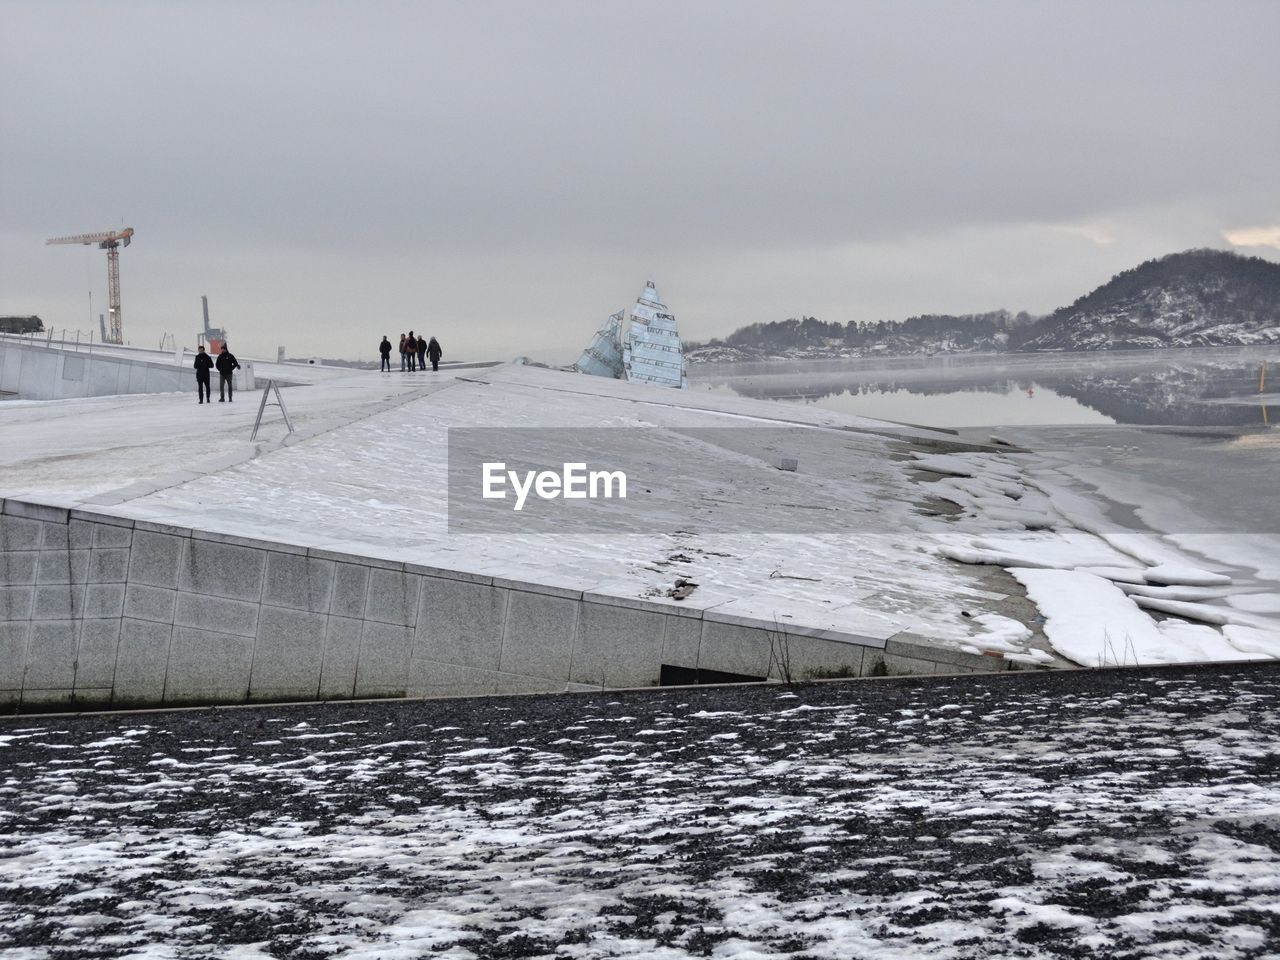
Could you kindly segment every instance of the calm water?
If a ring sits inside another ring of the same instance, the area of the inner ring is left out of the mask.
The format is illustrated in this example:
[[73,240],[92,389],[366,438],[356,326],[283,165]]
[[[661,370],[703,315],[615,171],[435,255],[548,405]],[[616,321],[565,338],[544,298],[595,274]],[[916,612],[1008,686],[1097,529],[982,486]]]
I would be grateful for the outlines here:
[[[985,440],[994,434],[1043,453],[1094,485],[1096,491],[1152,529],[1176,536],[1182,545],[1196,544],[1206,560],[1280,577],[1280,373],[1280,347],[1013,356],[996,355],[691,365],[690,389],[812,404],[847,413],[934,427],[958,429],[967,438]],[[1267,366],[1265,393],[1258,392],[1264,361]]]
[[[695,364],[690,367],[691,386],[696,389],[813,404],[842,412],[940,427],[995,427],[1007,425],[1116,424],[1249,427],[1280,423],[1280,349],[1273,347],[1016,356],[976,355],[924,358],[872,358],[825,361],[776,361],[733,364]],[[1263,362],[1268,363],[1266,394],[1258,394]]]

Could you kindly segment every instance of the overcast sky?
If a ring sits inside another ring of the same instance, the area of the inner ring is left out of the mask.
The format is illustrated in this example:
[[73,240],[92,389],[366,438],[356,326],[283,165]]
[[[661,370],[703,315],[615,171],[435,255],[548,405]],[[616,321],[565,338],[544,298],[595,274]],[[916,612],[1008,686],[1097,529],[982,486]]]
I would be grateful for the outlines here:
[[38,314],[49,324],[89,330],[106,306],[106,254],[94,248],[43,245],[47,237],[133,226],[137,236],[120,258],[126,339],[151,346],[167,331],[194,345],[203,293],[240,354],[372,357],[378,337],[417,329],[439,336],[448,357],[572,360],[605,316],[631,302],[652,277],[690,339],[722,335],[743,324],[805,314],[842,322],[1006,308],[1048,312],[1145,259],[1207,245],[1280,260],[1280,2],[740,2],[207,2],[0,2],[0,314]]

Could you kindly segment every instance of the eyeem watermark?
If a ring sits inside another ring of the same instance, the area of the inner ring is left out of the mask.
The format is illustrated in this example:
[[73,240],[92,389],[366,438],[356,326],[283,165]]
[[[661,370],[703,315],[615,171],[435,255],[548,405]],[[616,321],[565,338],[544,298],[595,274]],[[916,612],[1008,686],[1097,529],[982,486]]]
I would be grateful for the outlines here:
[[[602,427],[450,427],[448,431],[448,532],[460,536],[623,536],[666,537],[744,535],[750,538],[765,534],[859,537],[878,535],[904,536],[917,525],[921,536],[952,529],[946,517],[956,512],[943,477],[902,463],[900,472],[889,462],[869,470],[868,463],[878,464],[880,438],[863,439],[844,431],[749,425],[680,427],[630,424]],[[1275,533],[1280,524],[1280,510],[1261,516],[1256,530],[1189,517],[1173,533]],[[1010,536],[1006,510],[963,517],[964,530]],[[1106,530],[1144,532],[1140,522],[1122,510],[1106,523]],[[1076,455],[1071,449],[1041,450],[1054,457]],[[1203,457],[1213,457],[1215,446],[1206,444]]]
[[551,470],[527,471],[508,470],[505,462],[484,462],[482,466],[482,498],[487,499],[507,499],[509,485],[515,496],[514,511],[522,511],[531,491],[541,500],[568,499],[626,499],[627,477],[624,471],[588,471],[586,462],[565,462],[560,473]]

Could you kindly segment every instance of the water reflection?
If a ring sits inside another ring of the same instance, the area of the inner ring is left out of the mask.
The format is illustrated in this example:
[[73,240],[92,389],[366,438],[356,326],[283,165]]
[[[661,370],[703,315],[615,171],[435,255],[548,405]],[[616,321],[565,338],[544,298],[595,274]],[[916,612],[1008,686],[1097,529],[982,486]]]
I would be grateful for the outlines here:
[[[1280,376],[1274,347],[1018,356],[999,355],[934,358],[870,358],[830,361],[789,361],[694,365],[689,373],[692,387],[761,398],[806,402],[852,414],[949,427],[1016,424],[1106,424],[1209,426],[1258,426],[1280,423]],[[1269,370],[1264,394],[1258,392],[1265,362]]]

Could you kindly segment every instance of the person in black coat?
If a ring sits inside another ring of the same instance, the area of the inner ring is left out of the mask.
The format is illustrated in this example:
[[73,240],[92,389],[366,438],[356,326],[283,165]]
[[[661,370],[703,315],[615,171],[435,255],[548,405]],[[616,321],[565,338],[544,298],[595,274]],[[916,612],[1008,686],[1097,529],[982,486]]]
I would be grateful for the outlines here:
[[230,353],[225,344],[223,344],[219,355],[216,361],[216,366],[220,375],[220,402],[227,401],[232,401],[232,393],[233,387],[232,372],[240,367],[234,355]]
[[389,358],[392,347],[387,336],[385,334],[378,348],[381,356],[381,363],[380,372],[383,370],[390,372],[391,371]]
[[418,367],[419,371],[425,370],[425,359],[427,348],[427,340],[423,337],[419,337],[417,341],[418,361]]
[[211,401],[210,386],[210,372],[214,365],[214,361],[205,351],[205,347],[200,345],[194,361],[199,397],[199,403],[203,404],[207,400]]
[[431,361],[433,371],[438,371],[438,363],[442,355],[442,348],[434,336],[432,336],[429,341],[426,350],[427,355]]

